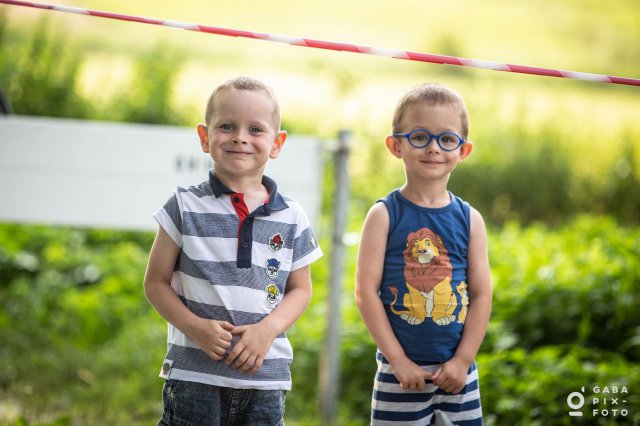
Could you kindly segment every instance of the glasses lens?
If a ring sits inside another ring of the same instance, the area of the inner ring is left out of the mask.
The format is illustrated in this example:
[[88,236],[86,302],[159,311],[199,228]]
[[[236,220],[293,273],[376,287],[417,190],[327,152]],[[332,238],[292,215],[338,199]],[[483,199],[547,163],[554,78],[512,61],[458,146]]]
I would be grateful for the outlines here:
[[450,151],[454,150],[461,144],[461,140],[456,134],[452,133],[444,133],[439,136],[438,142],[440,146],[443,150]]
[[415,147],[422,147],[426,146],[429,142],[430,140],[430,136],[427,132],[419,130],[411,133],[409,137],[410,139],[411,144]]

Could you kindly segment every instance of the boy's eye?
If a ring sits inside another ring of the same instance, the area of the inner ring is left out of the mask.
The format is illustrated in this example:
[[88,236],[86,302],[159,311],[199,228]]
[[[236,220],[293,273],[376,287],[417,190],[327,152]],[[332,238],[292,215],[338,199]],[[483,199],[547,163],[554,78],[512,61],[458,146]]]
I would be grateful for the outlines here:
[[222,130],[229,131],[233,129],[233,126],[229,124],[224,124],[220,125],[220,127]]
[[263,130],[257,127],[251,127],[250,130],[250,132],[256,134],[254,133],[259,133]]
[[429,139],[429,137],[427,133],[420,131],[416,131],[418,132],[414,132],[411,136],[411,140],[415,141],[416,142],[423,142]]

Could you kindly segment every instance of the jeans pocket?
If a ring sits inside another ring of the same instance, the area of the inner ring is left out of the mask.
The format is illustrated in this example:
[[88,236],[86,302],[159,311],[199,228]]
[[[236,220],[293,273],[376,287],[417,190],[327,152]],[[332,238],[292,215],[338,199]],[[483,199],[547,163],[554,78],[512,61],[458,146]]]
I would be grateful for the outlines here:
[[190,426],[199,426],[216,425],[220,424],[222,412],[220,397],[220,387],[194,382],[169,379],[165,384],[166,391],[164,396],[165,400],[163,417],[169,425]]
[[203,413],[202,411],[207,408],[206,399],[206,395],[195,389],[199,384],[179,380],[167,379],[163,388],[163,403],[164,407],[163,414],[161,421],[158,425],[184,426],[190,426],[211,424],[204,421],[206,417],[210,417],[210,413]]

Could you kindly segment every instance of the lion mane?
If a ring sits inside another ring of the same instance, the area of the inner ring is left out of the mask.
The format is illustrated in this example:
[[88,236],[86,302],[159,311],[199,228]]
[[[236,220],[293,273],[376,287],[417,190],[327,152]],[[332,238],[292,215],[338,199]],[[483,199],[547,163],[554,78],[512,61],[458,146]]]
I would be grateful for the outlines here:
[[412,286],[422,292],[429,292],[438,284],[448,277],[451,278],[452,274],[452,268],[447,251],[440,237],[428,228],[422,228],[417,231],[410,233],[407,237],[407,246],[404,251],[403,254],[405,264],[404,273],[405,280]]

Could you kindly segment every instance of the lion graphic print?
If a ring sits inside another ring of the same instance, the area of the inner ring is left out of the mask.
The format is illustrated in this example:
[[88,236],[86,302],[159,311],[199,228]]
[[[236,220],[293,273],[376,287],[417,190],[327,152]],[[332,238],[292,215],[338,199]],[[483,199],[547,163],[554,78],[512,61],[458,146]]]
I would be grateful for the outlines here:
[[[468,299],[466,284],[462,282],[454,288],[451,283],[453,270],[445,244],[440,237],[427,227],[408,234],[406,247],[403,253],[404,263],[404,276],[406,288],[401,302],[404,308],[397,307],[399,290],[391,285],[389,289],[393,295],[393,300],[390,306],[391,312],[398,316],[411,325],[418,325],[426,321],[431,321],[440,326],[445,326],[455,322],[462,324],[466,317]],[[457,316],[453,314],[458,306],[458,298],[455,293],[459,294],[462,306]]]

